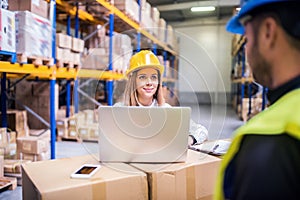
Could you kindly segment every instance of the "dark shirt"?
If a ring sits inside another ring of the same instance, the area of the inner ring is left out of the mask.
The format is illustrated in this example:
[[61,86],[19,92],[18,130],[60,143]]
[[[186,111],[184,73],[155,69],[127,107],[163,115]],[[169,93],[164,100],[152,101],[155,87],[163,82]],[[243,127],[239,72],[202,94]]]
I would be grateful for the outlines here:
[[[225,199],[259,200],[262,199],[266,200],[270,199],[274,200],[279,199],[300,199],[300,141],[286,134],[281,134],[279,135],[248,135],[243,138],[239,151],[235,156],[225,172],[224,183]],[[273,90],[269,90],[268,97],[271,104],[272,104],[285,94],[297,88],[300,88],[300,77],[298,77]]]

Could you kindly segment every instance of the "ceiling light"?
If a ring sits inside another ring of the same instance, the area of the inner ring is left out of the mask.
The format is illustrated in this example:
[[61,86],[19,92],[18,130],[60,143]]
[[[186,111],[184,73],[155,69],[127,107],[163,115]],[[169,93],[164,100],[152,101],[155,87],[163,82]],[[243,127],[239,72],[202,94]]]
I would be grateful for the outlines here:
[[214,11],[215,9],[216,8],[212,6],[209,6],[205,7],[192,7],[191,10],[193,12],[199,12],[210,11]]

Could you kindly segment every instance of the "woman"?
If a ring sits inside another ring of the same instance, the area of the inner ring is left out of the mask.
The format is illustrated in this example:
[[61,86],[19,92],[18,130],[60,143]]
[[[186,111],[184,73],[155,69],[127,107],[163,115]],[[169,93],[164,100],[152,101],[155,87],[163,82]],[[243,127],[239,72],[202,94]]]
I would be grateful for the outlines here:
[[[115,106],[152,106],[171,107],[165,100],[163,96],[162,87],[162,75],[164,71],[164,66],[161,65],[158,58],[150,51],[144,50],[132,56],[130,60],[129,68],[126,73],[128,79],[125,90],[124,95],[124,102],[120,102],[115,104]],[[197,144],[202,143],[207,140],[208,134],[207,129],[199,124],[197,124],[191,120],[190,125],[190,130],[189,145]]]

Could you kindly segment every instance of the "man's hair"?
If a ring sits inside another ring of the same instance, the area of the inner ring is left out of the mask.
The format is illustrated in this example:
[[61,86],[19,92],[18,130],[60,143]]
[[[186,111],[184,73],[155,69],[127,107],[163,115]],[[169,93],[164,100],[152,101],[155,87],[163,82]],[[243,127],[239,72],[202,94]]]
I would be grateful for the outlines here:
[[279,2],[262,6],[252,10],[249,14],[253,16],[253,17],[258,16],[260,16],[264,18],[266,17],[270,17],[274,18],[277,22],[283,29],[286,33],[287,39],[291,46],[295,48],[300,51],[300,1],[286,1],[284,2]]

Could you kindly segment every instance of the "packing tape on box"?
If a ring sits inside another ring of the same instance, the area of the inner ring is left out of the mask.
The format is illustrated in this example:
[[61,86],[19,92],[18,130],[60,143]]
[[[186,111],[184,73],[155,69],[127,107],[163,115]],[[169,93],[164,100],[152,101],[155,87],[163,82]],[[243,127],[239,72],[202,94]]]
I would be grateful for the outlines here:
[[196,199],[195,182],[196,184],[195,175],[195,167],[193,166],[186,168],[186,192],[187,198],[185,199]]
[[153,182],[153,180],[157,180],[157,174],[153,173],[151,174],[152,173],[147,174],[148,182],[150,184],[152,183],[152,185],[150,185],[151,190],[153,191],[150,191],[149,190],[150,194],[154,195],[150,198],[155,200],[156,198],[157,200],[157,183],[155,182]]
[[[93,198],[91,199],[107,199],[106,190],[106,183],[104,182],[100,182],[102,183],[92,184],[92,196]],[[96,179],[91,179],[94,180]]]

